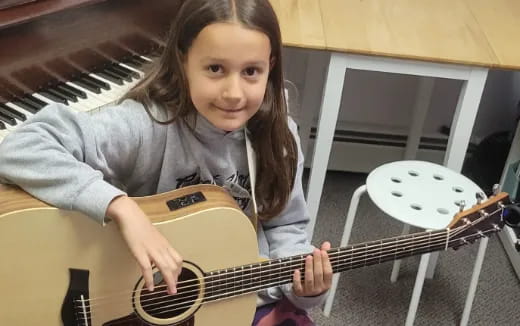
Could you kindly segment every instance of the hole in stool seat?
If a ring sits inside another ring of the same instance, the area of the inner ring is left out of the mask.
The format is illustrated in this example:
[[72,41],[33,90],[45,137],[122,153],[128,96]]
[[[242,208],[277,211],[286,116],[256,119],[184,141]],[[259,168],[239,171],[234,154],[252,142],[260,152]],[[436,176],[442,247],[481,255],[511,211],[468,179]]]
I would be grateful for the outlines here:
[[457,193],[461,193],[465,190],[464,189],[458,186],[455,186],[451,189]]
[[409,206],[413,209],[418,210],[422,210],[422,207],[418,204],[412,204]]
[[396,197],[402,197],[403,195],[401,192],[397,191],[392,191],[391,194]]
[[441,214],[448,214],[449,212],[447,209],[443,208],[438,208],[437,211]]
[[401,179],[396,177],[392,177],[391,180],[392,181],[395,183],[401,183],[402,181]]
[[420,175],[419,174],[417,171],[411,170],[408,172],[410,176],[416,177]]
[[443,176],[438,174],[434,174],[433,177],[435,180],[439,180],[440,181],[444,180],[444,177]]

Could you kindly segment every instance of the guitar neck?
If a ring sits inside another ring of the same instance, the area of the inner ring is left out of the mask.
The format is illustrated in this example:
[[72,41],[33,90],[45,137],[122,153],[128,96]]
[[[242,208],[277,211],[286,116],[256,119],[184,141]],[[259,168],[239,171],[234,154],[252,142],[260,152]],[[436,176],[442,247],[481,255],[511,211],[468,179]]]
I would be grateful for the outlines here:
[[[362,267],[435,251],[445,250],[451,247],[449,236],[449,229],[436,231],[416,233],[338,248],[330,249],[328,252],[334,274],[340,272]],[[205,301],[214,301],[253,292],[285,284],[291,283],[293,274],[296,269],[300,270],[302,277],[304,277],[305,258],[308,254],[270,260],[259,263],[218,270],[207,273],[205,277],[206,289]]]

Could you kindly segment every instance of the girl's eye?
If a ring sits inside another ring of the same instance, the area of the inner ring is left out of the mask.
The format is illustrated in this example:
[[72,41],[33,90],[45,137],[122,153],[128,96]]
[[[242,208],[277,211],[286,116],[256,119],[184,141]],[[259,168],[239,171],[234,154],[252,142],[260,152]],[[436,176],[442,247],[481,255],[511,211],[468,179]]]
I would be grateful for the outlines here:
[[208,68],[209,71],[213,73],[217,73],[222,71],[220,70],[222,70],[220,65],[210,65]]
[[249,76],[247,77],[252,77],[256,75],[259,72],[257,68],[253,67],[248,67],[250,68],[246,68],[244,72],[245,72],[245,75]]

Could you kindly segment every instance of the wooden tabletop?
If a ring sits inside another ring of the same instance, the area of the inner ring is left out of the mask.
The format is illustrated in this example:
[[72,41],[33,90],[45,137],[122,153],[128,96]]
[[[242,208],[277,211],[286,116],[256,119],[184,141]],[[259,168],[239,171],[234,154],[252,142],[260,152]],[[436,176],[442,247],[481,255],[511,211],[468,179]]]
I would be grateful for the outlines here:
[[502,68],[511,69],[520,69],[520,0],[465,0],[472,13],[478,22],[481,29],[484,33],[489,44],[498,60],[498,66]]
[[520,0],[378,0],[270,0],[280,20],[284,45],[306,48],[323,49],[334,51],[419,60],[511,69],[520,69],[520,35]]
[[328,49],[338,51],[440,62],[459,63],[484,66],[492,66],[496,64],[496,58],[486,39],[486,36],[464,1],[454,0],[394,0],[390,1],[372,0],[320,0],[325,36]]
[[275,10],[279,20],[282,33],[283,44],[287,46],[320,49],[326,49],[326,45],[323,30],[323,26],[319,0],[269,0]]

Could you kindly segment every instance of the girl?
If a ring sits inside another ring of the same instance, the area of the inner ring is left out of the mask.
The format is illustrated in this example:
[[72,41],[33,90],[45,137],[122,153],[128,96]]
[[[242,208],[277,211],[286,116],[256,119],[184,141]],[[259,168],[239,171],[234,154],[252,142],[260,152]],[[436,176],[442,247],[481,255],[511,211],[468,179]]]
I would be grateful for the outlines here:
[[[74,113],[57,104],[46,107],[30,121],[8,136],[0,146],[0,176],[3,182],[16,184],[35,196],[57,207],[81,211],[103,224],[109,219],[115,221],[142,271],[147,287],[153,291],[152,265],[156,265],[161,272],[171,294],[176,293],[176,281],[181,269],[182,257],[155,228],[130,196],[150,195],[197,183],[213,183],[227,188],[247,214],[254,212],[255,198],[259,213],[258,240],[261,256],[275,258],[312,252],[306,259],[304,283],[299,272],[294,271],[293,284],[259,293],[255,325],[278,325],[285,321],[300,325],[312,325],[304,310],[322,302],[331,284],[332,272],[326,250],[331,249],[328,241],[314,251],[306,238],[305,229],[308,220],[301,182],[303,163],[295,123],[288,119],[283,90],[280,31],[275,13],[267,0],[185,0],[172,26],[162,55],[144,79],[117,105],[94,114]],[[250,175],[246,146],[247,138],[251,141],[256,157],[256,186],[251,190]]]

